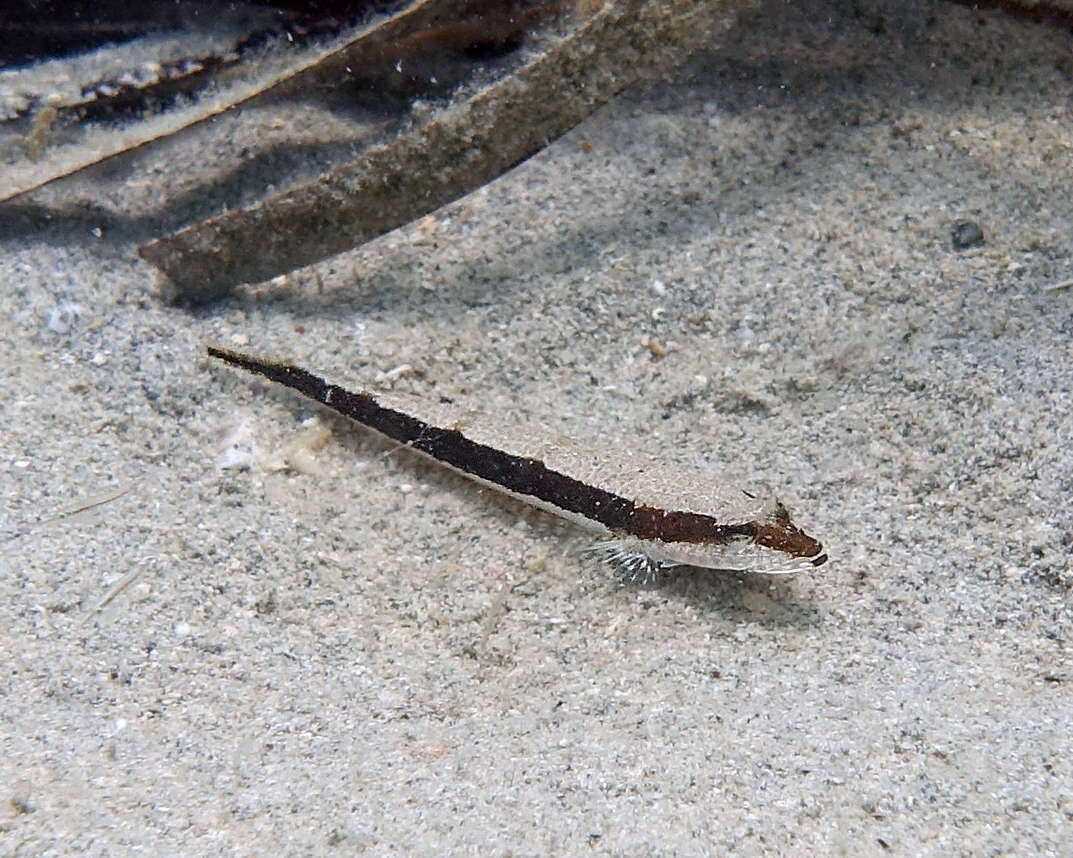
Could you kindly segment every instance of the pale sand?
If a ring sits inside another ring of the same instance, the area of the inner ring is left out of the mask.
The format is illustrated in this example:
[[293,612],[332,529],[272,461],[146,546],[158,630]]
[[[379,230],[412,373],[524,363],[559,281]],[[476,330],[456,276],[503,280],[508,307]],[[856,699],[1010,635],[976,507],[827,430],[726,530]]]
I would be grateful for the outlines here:
[[[0,854],[450,855],[646,854],[1061,855],[1073,838],[1070,634],[1073,289],[1045,289],[1073,277],[1073,36],[948,4],[768,4],[672,82],[637,87],[536,158],[446,212],[291,278],[291,285],[190,311],[161,304],[135,244],[223,204],[210,189],[155,207],[196,184],[204,153],[181,141],[0,209],[2,301],[0,647],[9,680],[0,684]],[[489,414],[543,437],[573,436],[621,454],[661,455],[704,476],[773,484],[832,557],[816,574],[787,581],[695,575],[651,589],[617,589],[572,529],[497,499],[327,417],[333,436],[318,450],[288,452],[300,472],[270,470],[315,411],[308,402],[204,361],[206,341],[293,359],[341,383],[376,386],[378,373],[397,369],[394,392]],[[980,223],[984,245],[954,252],[950,227],[961,218]],[[43,525],[36,522],[128,486],[128,494],[82,515]]]

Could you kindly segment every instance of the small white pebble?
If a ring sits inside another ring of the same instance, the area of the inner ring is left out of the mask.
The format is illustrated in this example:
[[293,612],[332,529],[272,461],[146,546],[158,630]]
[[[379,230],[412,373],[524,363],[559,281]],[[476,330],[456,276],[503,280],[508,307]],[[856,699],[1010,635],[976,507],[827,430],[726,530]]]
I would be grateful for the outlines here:
[[29,468],[30,462],[27,460],[19,459],[13,462],[13,467],[21,469]]
[[665,285],[663,281],[658,279],[654,279],[651,285],[652,290],[658,295],[662,296],[666,294],[667,290]]
[[235,444],[221,450],[214,460],[214,466],[219,470],[247,470],[251,468],[255,460],[253,449]]
[[184,622],[180,622],[175,624],[173,629],[174,633],[177,637],[186,637],[191,633],[192,629],[188,623]]
[[109,357],[105,352],[98,351],[90,358],[90,362],[96,366],[105,366],[109,361]]
[[249,344],[249,336],[244,333],[235,333],[231,335],[230,339],[233,344],[240,346],[245,346]]
[[250,421],[244,417],[240,417],[236,422],[223,425],[218,431],[218,442],[215,449],[214,466],[220,470],[236,469],[241,470],[249,469],[255,461],[258,450],[254,440]]
[[402,483],[398,485],[398,490],[403,494],[407,494],[411,493],[414,489],[414,485],[407,483]]
[[49,313],[45,326],[51,331],[58,334],[67,334],[84,312],[84,306],[73,302],[64,302],[52,308]]
[[120,717],[115,720],[115,728],[116,732],[122,731],[127,725],[127,722],[125,718]]
[[417,375],[417,370],[410,364],[404,363],[389,370],[377,373],[376,381],[380,383],[387,382],[392,382],[404,376],[413,375]]

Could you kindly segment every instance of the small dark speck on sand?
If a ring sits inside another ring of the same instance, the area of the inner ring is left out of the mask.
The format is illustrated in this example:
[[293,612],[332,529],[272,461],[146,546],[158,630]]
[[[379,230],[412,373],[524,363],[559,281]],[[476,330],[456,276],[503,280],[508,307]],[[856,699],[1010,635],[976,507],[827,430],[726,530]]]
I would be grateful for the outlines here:
[[975,221],[961,220],[954,223],[951,230],[951,238],[953,249],[958,251],[984,244],[984,236],[981,227]]

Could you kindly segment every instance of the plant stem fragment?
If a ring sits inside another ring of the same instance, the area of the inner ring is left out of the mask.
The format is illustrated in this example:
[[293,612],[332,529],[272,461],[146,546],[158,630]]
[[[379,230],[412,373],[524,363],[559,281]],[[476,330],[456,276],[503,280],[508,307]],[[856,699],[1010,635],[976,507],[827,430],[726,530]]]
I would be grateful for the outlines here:
[[483,185],[543,148],[639,77],[679,60],[689,51],[708,42],[723,20],[717,13],[735,5],[726,0],[610,0],[602,4],[573,31],[511,75],[490,85],[465,102],[446,108],[416,130],[363,154],[359,159],[316,180],[247,208],[211,219],[142,246],[138,252],[166,275],[165,290],[173,300],[196,302],[219,298],[240,282],[258,282],[350,249],[426,214]]

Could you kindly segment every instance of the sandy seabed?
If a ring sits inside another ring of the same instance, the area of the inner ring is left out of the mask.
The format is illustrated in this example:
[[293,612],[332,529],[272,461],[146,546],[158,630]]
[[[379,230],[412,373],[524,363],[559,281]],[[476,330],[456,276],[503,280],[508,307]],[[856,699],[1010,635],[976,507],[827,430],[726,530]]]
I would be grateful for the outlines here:
[[[1073,287],[1048,288],[1073,279],[1073,35],[948,3],[782,3],[770,0],[674,77],[633,88],[545,151],[478,193],[365,247],[197,310],[161,302],[136,244],[224,205],[204,176],[218,169],[182,138],[1,207],[0,557],[0,854],[371,855],[1066,855],[1073,838],[1073,673],[1070,666],[1073,455]],[[607,455],[657,457],[703,479],[773,487],[832,557],[816,574],[785,579],[685,572],[651,588],[618,588],[572,528],[493,495],[316,410],[310,403],[206,361],[206,342],[293,360],[343,384],[456,407],[462,425],[490,414],[510,432],[576,440]],[[955,250],[950,235],[959,220],[978,224],[984,242]],[[56,521],[54,515],[120,494],[103,505]]]

